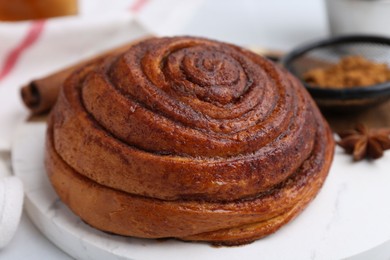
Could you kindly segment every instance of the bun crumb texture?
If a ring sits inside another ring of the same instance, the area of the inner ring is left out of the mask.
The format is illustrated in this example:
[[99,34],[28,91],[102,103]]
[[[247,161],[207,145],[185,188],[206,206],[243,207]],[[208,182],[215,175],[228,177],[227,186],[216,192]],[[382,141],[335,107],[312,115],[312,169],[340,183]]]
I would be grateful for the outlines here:
[[203,241],[218,245],[237,245],[249,243],[274,232],[300,213],[316,195],[325,180],[333,157],[334,143],[330,129],[311,98],[296,78],[267,59],[236,46],[208,39],[189,37],[153,38],[136,43],[125,52],[119,55],[106,57],[85,66],[71,75],[64,84],[56,105],[50,117],[46,143],[46,167],[50,180],[61,199],[76,215],[97,229],[121,235],[145,238],[174,238],[191,241]]

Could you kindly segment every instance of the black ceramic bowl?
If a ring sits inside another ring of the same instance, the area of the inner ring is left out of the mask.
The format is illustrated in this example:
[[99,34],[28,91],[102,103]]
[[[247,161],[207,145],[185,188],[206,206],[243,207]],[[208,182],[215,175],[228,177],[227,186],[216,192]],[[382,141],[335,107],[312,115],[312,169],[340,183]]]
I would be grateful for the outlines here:
[[325,67],[338,62],[342,58],[346,56],[359,55],[369,60],[380,63],[386,63],[390,66],[390,38],[376,36],[360,35],[351,35],[322,40],[299,47],[288,54],[282,60],[283,66],[302,81],[305,86],[319,106],[323,109],[344,111],[359,110],[377,104],[384,102],[390,98],[390,81],[380,84],[368,86],[358,86],[350,88],[332,88],[332,85],[325,88],[310,85],[303,80],[303,74],[311,69]]

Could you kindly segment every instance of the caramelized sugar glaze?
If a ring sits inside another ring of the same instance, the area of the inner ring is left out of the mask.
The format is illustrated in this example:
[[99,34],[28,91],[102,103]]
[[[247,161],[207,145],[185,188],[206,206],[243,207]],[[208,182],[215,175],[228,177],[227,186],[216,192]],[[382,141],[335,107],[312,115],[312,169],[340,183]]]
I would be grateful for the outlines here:
[[206,39],[189,37],[151,38],[136,44],[120,55],[108,57],[90,64],[75,72],[66,81],[50,118],[47,139],[46,166],[51,182],[62,200],[77,215],[95,228],[123,235],[148,238],[174,237],[185,240],[210,242],[214,244],[233,245],[248,243],[275,231],[294,217],[315,197],[326,177],[332,160],[334,145],[330,129],[312,100],[300,83],[288,73],[264,58],[236,46]]

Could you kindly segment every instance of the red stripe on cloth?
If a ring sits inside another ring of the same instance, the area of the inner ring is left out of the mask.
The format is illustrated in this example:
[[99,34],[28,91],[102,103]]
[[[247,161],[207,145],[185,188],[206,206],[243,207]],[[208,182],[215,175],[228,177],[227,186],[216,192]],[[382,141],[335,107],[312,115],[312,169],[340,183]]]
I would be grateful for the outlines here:
[[135,13],[139,12],[146,4],[149,0],[136,0],[130,7],[130,11],[134,12]]
[[21,42],[7,54],[3,64],[0,70],[0,81],[3,79],[12,71],[23,52],[30,47],[37,41],[41,34],[44,28],[45,21],[43,20],[39,20],[31,23],[30,27],[27,32],[25,36]]

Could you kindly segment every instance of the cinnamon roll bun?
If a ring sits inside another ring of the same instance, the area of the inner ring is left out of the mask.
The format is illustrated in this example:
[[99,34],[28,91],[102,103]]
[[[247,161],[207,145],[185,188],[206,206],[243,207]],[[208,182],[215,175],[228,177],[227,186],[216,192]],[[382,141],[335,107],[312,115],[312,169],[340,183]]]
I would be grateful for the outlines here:
[[164,238],[169,237],[193,241],[203,241],[223,245],[237,245],[251,242],[275,231],[301,212],[317,194],[326,178],[333,156],[334,144],[330,128],[309,95],[297,79],[265,58],[236,46],[207,39],[190,37],[148,38],[118,55],[111,55],[89,64],[74,72],[65,82],[50,117],[46,145],[46,167],[50,180],[61,199],[78,216],[93,227],[120,235],[148,238]]

